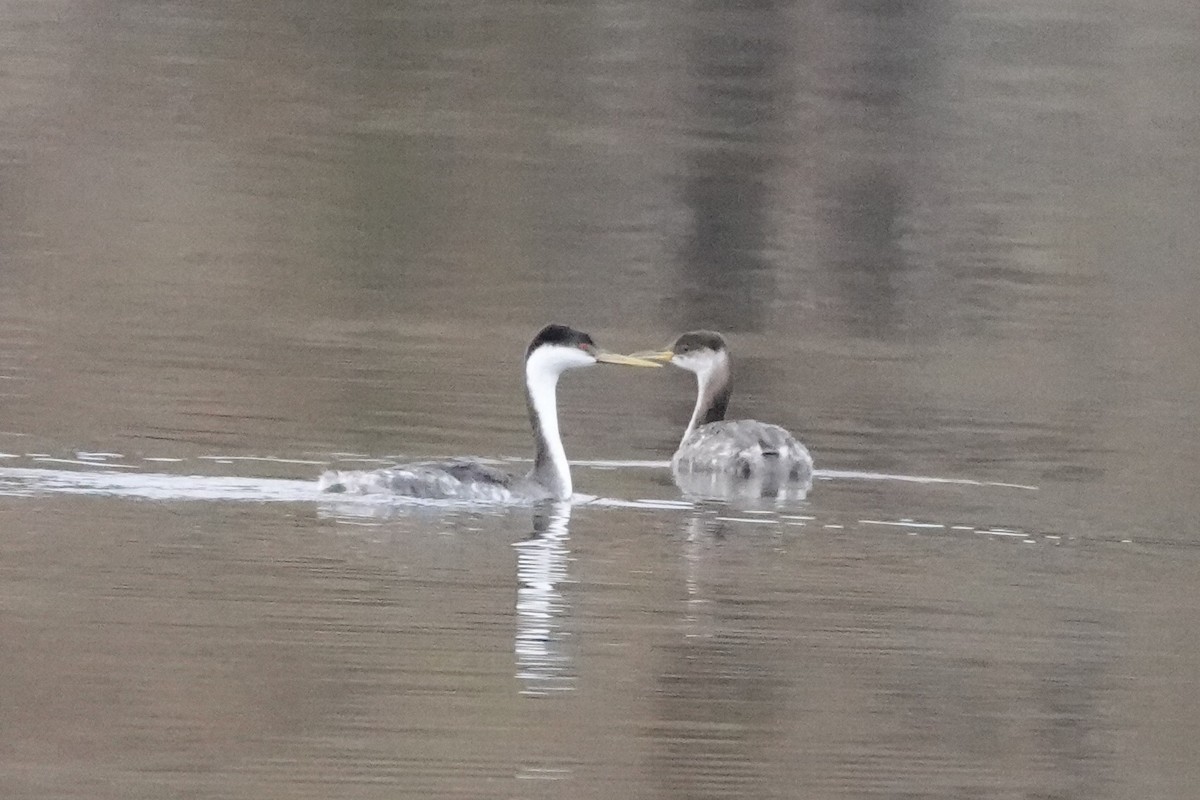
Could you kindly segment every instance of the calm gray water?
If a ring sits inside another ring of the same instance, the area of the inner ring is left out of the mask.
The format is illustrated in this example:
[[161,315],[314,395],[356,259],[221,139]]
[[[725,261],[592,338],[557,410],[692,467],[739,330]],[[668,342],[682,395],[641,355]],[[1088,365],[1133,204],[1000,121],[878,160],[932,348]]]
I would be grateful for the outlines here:
[[[1194,798],[1200,781],[1200,403],[1200,19],[1193,1],[675,2],[0,3],[0,795],[6,798],[997,798]],[[647,349],[701,325],[727,332],[738,361],[734,413],[784,423],[809,445],[822,472],[805,502],[747,508],[686,502],[664,467],[691,407],[691,377],[677,370],[585,369],[562,380],[562,419],[581,503],[532,510],[335,503],[314,493],[320,470],[467,453],[521,466],[531,451],[518,365],[529,336],[552,319],[587,330],[611,350]]]

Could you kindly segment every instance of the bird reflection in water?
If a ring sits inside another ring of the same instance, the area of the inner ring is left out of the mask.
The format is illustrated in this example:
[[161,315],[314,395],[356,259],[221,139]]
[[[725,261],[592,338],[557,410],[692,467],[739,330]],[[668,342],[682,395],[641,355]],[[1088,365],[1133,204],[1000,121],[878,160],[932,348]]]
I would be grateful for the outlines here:
[[763,505],[759,498],[766,498],[773,506],[785,506],[797,504],[805,500],[812,485],[811,475],[799,481],[789,479],[776,471],[765,471],[745,476],[723,472],[698,472],[674,471],[674,482],[686,497],[703,502],[707,500],[720,500],[731,501],[751,507],[758,507]]
[[517,551],[517,627],[514,644],[518,679],[522,684],[522,695],[546,695],[573,689],[575,681],[571,656],[565,648],[569,635],[562,626],[569,608],[558,587],[568,576],[570,502],[550,502],[538,506],[534,511],[532,536],[514,544]]
[[702,574],[710,557],[712,548],[728,535],[728,523],[716,518],[717,507],[703,502],[696,506],[683,528],[684,538],[683,558],[686,596],[683,630],[687,639],[712,637],[717,627],[716,621],[712,618],[713,600],[710,587],[706,587]]

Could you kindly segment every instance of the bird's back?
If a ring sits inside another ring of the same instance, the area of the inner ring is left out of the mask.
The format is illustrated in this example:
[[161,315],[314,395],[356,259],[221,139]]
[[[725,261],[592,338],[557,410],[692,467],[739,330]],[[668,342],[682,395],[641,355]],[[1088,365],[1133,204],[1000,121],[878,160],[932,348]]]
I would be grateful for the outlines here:
[[715,421],[698,427],[682,441],[672,460],[672,468],[677,472],[715,472],[728,473],[735,477],[748,477],[766,472],[776,474],[785,480],[808,480],[812,472],[812,460],[806,448],[782,427],[754,420]]
[[532,482],[489,465],[465,458],[446,461],[417,462],[368,471],[328,471],[321,476],[320,486],[323,491],[352,494],[375,494],[424,499],[441,499],[474,502],[509,502],[540,499],[533,494],[548,496],[544,488],[536,487]]

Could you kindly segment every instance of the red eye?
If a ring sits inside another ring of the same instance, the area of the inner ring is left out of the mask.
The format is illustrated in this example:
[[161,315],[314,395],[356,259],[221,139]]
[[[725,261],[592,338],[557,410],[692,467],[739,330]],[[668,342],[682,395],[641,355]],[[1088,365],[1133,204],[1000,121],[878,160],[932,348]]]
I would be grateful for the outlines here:
[[588,345],[584,343],[582,343],[578,345],[579,350],[580,349],[586,351],[589,349]]

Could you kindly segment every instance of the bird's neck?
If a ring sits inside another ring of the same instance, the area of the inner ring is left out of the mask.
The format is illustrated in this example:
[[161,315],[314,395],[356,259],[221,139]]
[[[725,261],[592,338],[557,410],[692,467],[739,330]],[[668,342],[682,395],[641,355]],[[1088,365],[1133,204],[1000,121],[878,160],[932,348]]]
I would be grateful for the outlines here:
[[536,450],[534,465],[529,477],[548,489],[555,500],[567,500],[572,496],[573,488],[569,467],[559,430],[556,399],[556,389],[559,376],[557,372],[544,369],[532,357],[526,363],[526,387],[527,401]]
[[718,358],[697,373],[697,400],[689,423],[683,437],[685,439],[698,427],[724,419],[732,391],[731,377],[731,367],[727,356],[723,352]]

